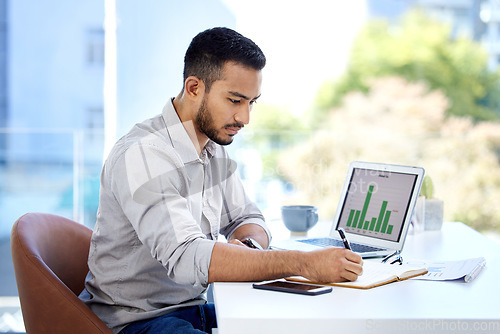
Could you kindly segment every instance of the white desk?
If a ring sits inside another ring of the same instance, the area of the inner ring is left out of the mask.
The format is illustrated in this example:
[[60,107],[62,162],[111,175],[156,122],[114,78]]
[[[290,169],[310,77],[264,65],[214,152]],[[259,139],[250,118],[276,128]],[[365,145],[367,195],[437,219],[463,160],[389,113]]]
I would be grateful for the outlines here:
[[214,288],[214,296],[218,320],[219,334],[249,333],[254,334],[277,333],[306,333],[310,334],[323,333],[399,333],[403,332],[424,333],[500,333],[500,246],[462,223],[445,223],[441,231],[425,232],[407,237],[403,253],[404,259],[455,260],[483,256],[487,259],[487,265],[475,280],[470,283],[408,280],[366,290],[335,287],[332,293],[316,296],[305,296],[252,289],[251,283],[215,283]]

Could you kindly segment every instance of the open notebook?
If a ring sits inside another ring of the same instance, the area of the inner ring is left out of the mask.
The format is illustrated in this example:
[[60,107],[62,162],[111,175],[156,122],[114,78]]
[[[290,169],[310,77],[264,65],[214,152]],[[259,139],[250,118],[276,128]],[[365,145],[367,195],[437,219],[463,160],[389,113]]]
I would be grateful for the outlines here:
[[384,256],[402,250],[411,220],[413,211],[420,189],[425,170],[419,167],[363,162],[352,162],[349,167],[335,215],[330,234],[321,238],[297,240],[282,240],[274,241],[271,246],[278,249],[314,250],[319,247],[330,246],[344,247],[337,230],[340,226],[344,229],[353,251],[358,252],[363,258],[369,257]]
[[327,285],[338,286],[362,289],[368,289],[390,283],[404,280],[426,274],[428,272],[426,267],[422,267],[407,265],[394,265],[372,261],[365,261],[363,265],[363,273],[357,280],[352,282],[330,283],[320,283],[314,282],[302,277],[297,276],[286,278],[290,281]]

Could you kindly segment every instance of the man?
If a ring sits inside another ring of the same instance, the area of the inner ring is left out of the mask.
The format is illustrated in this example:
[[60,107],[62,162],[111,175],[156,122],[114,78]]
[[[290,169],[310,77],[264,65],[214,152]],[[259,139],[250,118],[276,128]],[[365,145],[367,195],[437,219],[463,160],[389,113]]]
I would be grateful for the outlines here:
[[[230,144],[239,130],[248,124],[252,107],[261,94],[262,69],[267,61],[260,48],[247,38],[228,28],[213,28],[198,34],[192,41],[185,55],[184,86],[180,94],[167,103],[162,114],[135,126],[128,134],[119,140],[111,152],[102,170],[99,211],[89,253],[89,272],[81,298],[115,333],[209,333],[216,324],[213,304],[206,304],[203,294],[209,283],[220,281],[256,281],[299,275],[318,281],[354,280],[362,273],[361,256],[345,249],[329,248],[315,252],[277,251],[260,250],[253,247],[268,249],[270,235],[260,211],[246,196],[237,173],[223,146]],[[230,242],[216,242],[221,232]]]

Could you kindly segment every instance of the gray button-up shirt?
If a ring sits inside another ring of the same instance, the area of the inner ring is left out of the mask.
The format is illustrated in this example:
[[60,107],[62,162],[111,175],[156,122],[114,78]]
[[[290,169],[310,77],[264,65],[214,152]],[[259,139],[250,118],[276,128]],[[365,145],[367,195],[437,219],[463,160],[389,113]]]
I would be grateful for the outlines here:
[[250,223],[258,224],[264,227],[269,235],[262,215],[254,203],[248,199],[236,171],[236,164],[228,156],[224,148],[210,140],[199,156],[184,127],[193,124],[182,124],[170,100],[160,115],[137,125],[114,146],[103,168],[101,178],[100,199],[97,221],[92,238],[88,263],[90,269],[81,298],[114,332],[118,332],[131,322],[155,317],[175,310],[179,307],[206,303],[203,294],[208,284],[208,271],[213,247],[220,232],[228,238],[237,227]]

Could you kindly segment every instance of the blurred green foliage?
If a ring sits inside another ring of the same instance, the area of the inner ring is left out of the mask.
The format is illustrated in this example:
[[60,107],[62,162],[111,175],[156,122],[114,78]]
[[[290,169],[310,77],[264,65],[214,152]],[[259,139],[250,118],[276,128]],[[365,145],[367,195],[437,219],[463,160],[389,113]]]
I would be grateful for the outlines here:
[[285,149],[303,141],[309,136],[309,131],[303,118],[292,114],[287,107],[283,107],[272,105],[258,103],[252,112],[250,124],[246,128],[246,134],[245,139],[251,147],[257,149],[261,157],[263,165],[263,178],[277,178],[283,180],[283,173],[280,172],[278,165],[279,156]]
[[[500,121],[474,121],[467,117],[446,115],[450,102],[442,91],[429,89],[424,83],[411,83],[400,77],[381,77],[370,81],[369,93],[353,92],[346,95],[340,107],[332,109],[323,123],[323,129],[315,131],[308,141],[292,147],[281,155],[280,167],[296,191],[294,202],[306,202],[318,206],[322,219],[332,219],[349,162],[359,160],[423,166],[427,175],[431,175],[434,191],[426,196],[442,199],[444,204],[445,221],[461,221],[478,230],[500,230],[500,211],[498,207],[500,200]],[[424,187],[428,188],[430,179],[426,178]]]
[[286,106],[278,106],[258,103],[252,111],[251,116],[251,122],[247,127],[254,130],[265,129],[275,131],[302,131],[308,129],[302,117],[293,115]]
[[500,73],[488,71],[486,51],[477,43],[466,37],[450,38],[450,27],[432,20],[419,11],[411,11],[403,17],[397,25],[390,25],[387,21],[377,20],[368,23],[354,42],[351,52],[348,67],[345,73],[338,81],[325,83],[318,93],[313,118],[316,125],[321,123],[330,109],[340,105],[343,97],[348,93],[354,91],[368,92],[369,80],[374,77],[399,76],[410,82],[423,82],[432,90],[441,90],[451,102],[445,114],[459,116],[470,116],[476,120],[494,120],[500,118],[499,105],[500,92],[499,85]]
[[349,63],[344,75],[335,82],[326,82],[319,91],[312,111],[302,117],[293,116],[286,107],[259,105],[252,114],[250,135],[246,140],[261,153],[262,161],[265,166],[263,177],[279,178],[295,190],[286,194],[281,200],[288,204],[309,203],[318,206],[322,219],[332,219],[349,162],[359,160],[423,166],[433,179],[426,178],[423,191],[436,190],[426,196],[444,199],[445,219],[449,221],[461,221],[479,230],[500,230],[500,212],[497,205],[500,201],[500,72],[488,70],[488,55],[480,45],[465,37],[451,38],[449,27],[428,18],[420,12],[409,12],[396,26],[383,21],[371,21],[354,42]]

